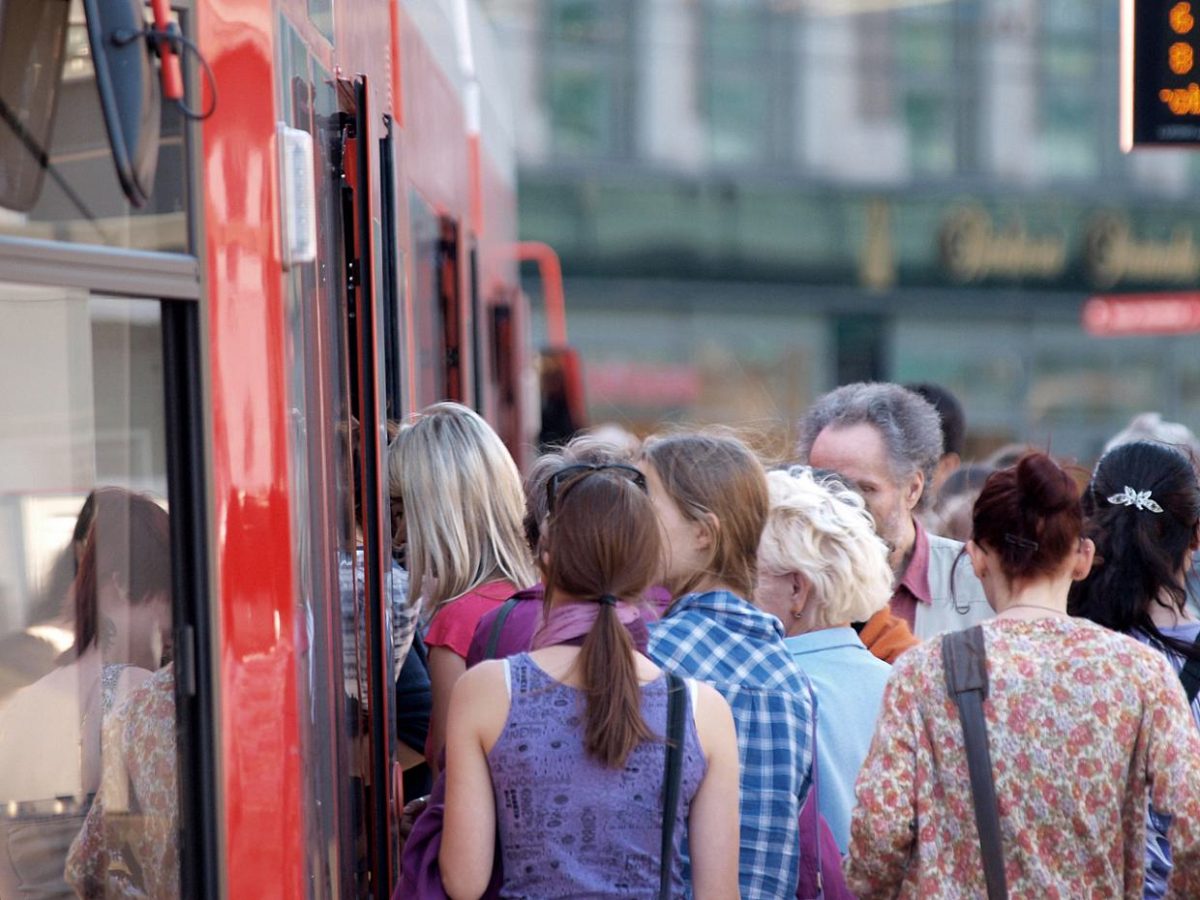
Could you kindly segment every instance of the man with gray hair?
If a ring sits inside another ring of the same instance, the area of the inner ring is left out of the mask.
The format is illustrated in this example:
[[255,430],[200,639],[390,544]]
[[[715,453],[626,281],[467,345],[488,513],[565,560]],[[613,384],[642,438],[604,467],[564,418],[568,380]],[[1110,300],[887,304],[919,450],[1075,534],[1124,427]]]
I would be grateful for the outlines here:
[[799,456],[811,466],[837,472],[857,486],[874,518],[877,531],[887,544],[895,581],[890,612],[905,621],[920,640],[944,631],[966,629],[992,616],[992,610],[962,548],[962,543],[927,533],[915,516],[926,500],[925,489],[942,454],[942,435],[938,413],[924,398],[898,385],[887,383],[856,383],[843,386],[819,398],[800,421]]

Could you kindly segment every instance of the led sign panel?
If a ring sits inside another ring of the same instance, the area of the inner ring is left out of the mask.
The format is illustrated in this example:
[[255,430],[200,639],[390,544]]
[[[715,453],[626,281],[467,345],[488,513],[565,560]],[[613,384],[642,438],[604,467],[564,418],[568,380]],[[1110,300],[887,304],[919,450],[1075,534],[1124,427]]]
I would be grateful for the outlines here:
[[1127,152],[1137,146],[1200,145],[1200,0],[1121,0],[1121,89],[1120,106],[1121,148]]

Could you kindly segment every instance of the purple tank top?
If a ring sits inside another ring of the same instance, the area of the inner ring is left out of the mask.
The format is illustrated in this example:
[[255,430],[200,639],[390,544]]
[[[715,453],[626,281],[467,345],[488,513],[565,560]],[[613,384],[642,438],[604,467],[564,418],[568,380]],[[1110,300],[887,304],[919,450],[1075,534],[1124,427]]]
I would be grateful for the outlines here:
[[[587,755],[583,746],[583,693],[552,678],[523,653],[510,658],[510,710],[505,726],[488,756],[493,782],[504,874],[503,898],[657,898],[659,889],[662,830],[662,798],[665,774],[665,742],[645,741],[631,753],[623,769],[608,769]],[[683,896],[682,860],[688,812],[706,768],[688,698],[680,787],[672,861],[672,896]],[[653,734],[665,735],[667,728],[667,679],[663,676],[642,688],[642,716]]]

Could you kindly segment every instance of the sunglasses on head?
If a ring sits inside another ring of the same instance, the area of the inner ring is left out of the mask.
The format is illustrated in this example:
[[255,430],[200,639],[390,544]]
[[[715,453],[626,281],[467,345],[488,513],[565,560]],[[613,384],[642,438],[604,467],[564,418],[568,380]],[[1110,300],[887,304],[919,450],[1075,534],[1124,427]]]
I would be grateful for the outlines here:
[[648,492],[645,474],[635,467],[625,464],[614,463],[612,464],[576,464],[567,466],[553,473],[547,481],[547,512],[554,513],[556,502],[569,488],[587,476],[596,472],[608,470],[614,471],[627,478],[644,492]]

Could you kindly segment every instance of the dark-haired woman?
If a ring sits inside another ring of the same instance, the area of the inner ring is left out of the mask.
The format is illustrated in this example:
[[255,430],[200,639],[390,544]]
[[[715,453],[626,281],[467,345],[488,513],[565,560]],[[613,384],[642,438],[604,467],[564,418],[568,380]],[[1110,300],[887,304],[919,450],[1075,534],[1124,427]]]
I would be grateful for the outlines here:
[[[1200,897],[1200,735],[1187,719],[1183,690],[1162,655],[1127,637],[1066,614],[1071,581],[1085,578],[1092,564],[1094,545],[1082,535],[1082,510],[1074,480],[1046,455],[1032,454],[989,477],[974,508],[970,559],[998,616],[983,625],[989,690],[984,709],[1009,896],[1140,898],[1143,889],[1146,798],[1174,817],[1170,835],[1176,862],[1169,888],[1174,896]],[[945,683],[940,636],[903,655],[895,667],[885,693],[883,712],[856,790],[858,803],[852,819],[848,882],[861,898],[986,896],[962,727]]]
[[[1073,586],[1069,599],[1070,611],[1119,632],[1133,636],[1165,654],[1178,673],[1190,659],[1200,663],[1200,626],[1187,605],[1186,578],[1197,543],[1200,520],[1200,485],[1191,462],[1180,451],[1159,442],[1139,441],[1115,447],[1099,461],[1086,494],[1087,531],[1097,547],[1097,562],[1088,578]],[[1145,897],[1163,897],[1170,869],[1169,820],[1153,809],[1149,812]],[[1200,728],[1200,696],[1192,700],[1191,714]]]
[[503,856],[503,897],[657,898],[661,864],[669,865],[673,897],[684,895],[682,852],[685,833],[692,860],[692,893],[699,898],[737,897],[738,758],[731,711],[712,688],[689,681],[677,822],[671,859],[662,860],[662,808],[668,690],[662,671],[635,650],[623,624],[657,572],[660,540],[654,512],[638,470],[612,465],[569,469],[548,481],[549,526],[543,537],[541,558],[552,626],[557,619],[591,620],[583,646],[554,645],[504,660],[484,662],[461,677],[452,695],[447,735],[445,823],[439,860],[443,883],[451,897],[480,897],[490,880],[497,831]]

